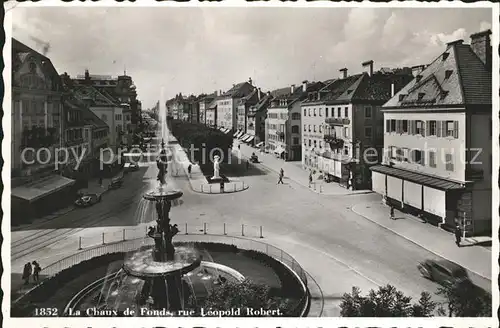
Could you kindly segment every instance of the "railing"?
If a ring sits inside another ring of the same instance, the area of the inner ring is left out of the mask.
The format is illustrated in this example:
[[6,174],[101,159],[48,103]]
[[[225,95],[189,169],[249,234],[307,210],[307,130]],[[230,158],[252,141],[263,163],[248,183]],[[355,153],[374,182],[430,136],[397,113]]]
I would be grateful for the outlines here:
[[[259,226],[244,224],[239,224],[220,222],[209,222],[189,223],[186,222],[182,223],[177,223],[179,231],[175,239],[182,235],[211,235],[234,236],[240,236],[252,238],[264,238],[264,230],[263,226]],[[131,228],[118,229],[114,231],[108,232],[98,233],[91,236],[84,236],[78,237],[78,246],[74,245],[79,250],[98,246],[123,242],[145,237],[149,228],[155,222],[150,223]]]
[[224,191],[221,191],[220,184],[217,183],[213,184],[201,184],[198,188],[194,187],[195,191],[198,191],[204,193],[214,194],[225,193],[229,193],[241,191],[248,189],[249,186],[244,182],[242,181],[233,181],[224,184]]
[[[242,237],[212,234],[180,234],[175,237],[175,243],[198,242],[221,243],[234,245],[240,249],[259,251],[279,261],[287,266],[294,272],[306,289],[308,286],[308,274],[292,256],[283,250],[272,245],[259,241]],[[56,262],[44,268],[39,276],[47,279],[62,271],[82,262],[103,255],[113,253],[122,253],[134,251],[144,246],[150,246],[154,245],[154,239],[143,237],[99,246],[84,250]],[[311,279],[312,288],[309,289],[314,300],[321,303],[316,305],[314,310],[316,316],[321,316],[323,309],[323,295],[320,288],[315,281]],[[308,295],[305,292],[300,303],[303,304],[303,302]],[[16,302],[24,298],[20,297]]]

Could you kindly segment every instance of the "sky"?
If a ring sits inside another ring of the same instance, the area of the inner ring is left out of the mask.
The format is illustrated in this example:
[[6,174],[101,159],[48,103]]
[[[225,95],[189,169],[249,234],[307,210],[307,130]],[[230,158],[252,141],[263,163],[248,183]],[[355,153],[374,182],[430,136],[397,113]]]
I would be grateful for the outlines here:
[[322,81],[340,76],[338,70],[346,66],[350,75],[362,72],[361,62],[374,60],[374,68],[414,66],[428,63],[444,51],[446,42],[462,39],[468,44],[470,34],[491,28],[491,9],[472,9],[358,8],[172,8],[121,8],[17,7],[13,9],[13,37],[38,51],[43,51],[43,42],[51,44],[47,55],[60,75],[65,72],[72,76],[83,74],[86,68],[92,74],[118,76],[125,72],[133,78],[143,109],[152,108],[158,100],[171,98],[180,92],[185,95],[226,91],[234,84],[252,79],[255,85],[266,91],[301,83],[303,80]]

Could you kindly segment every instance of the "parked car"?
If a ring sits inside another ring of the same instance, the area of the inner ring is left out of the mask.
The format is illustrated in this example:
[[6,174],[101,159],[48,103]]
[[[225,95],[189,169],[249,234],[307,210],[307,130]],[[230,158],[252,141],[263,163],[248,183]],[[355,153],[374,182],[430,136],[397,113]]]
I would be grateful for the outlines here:
[[89,194],[84,194],[82,195],[74,202],[75,206],[80,207],[88,207],[100,202],[102,198],[100,197],[102,196],[94,193],[87,193]]
[[138,163],[125,163],[125,170],[128,172],[138,171],[139,170],[139,166]]
[[426,278],[436,282],[442,285],[447,286],[458,283],[470,282],[467,272],[463,267],[450,261],[444,260],[432,260],[428,259],[418,264],[418,268],[421,274]]
[[108,189],[116,189],[121,187],[123,183],[123,177],[121,176],[113,178],[109,184]]

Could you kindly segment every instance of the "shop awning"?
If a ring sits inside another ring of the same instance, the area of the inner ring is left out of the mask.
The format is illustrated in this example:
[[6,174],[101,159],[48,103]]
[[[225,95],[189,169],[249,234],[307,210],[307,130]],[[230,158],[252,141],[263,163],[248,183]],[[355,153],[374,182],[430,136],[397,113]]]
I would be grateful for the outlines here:
[[247,136],[241,140],[244,142],[248,142],[248,140],[253,136],[249,135],[245,135]]
[[279,154],[280,156],[284,151],[285,153],[285,149],[284,149],[280,146],[278,146],[274,151],[275,154]]
[[225,134],[229,134],[231,131],[231,129],[226,129],[223,131]]
[[15,188],[11,190],[11,196],[23,199],[29,202],[32,202],[38,199],[42,198],[66,187],[74,184],[76,181],[59,175],[50,175],[50,176],[39,179],[35,181]]
[[260,147],[265,143],[261,141],[261,143],[260,141],[257,145],[256,143],[256,147]]
[[233,137],[236,137],[238,135],[239,131],[236,131],[233,135]]
[[242,140],[248,137],[248,135],[247,134],[243,134],[238,138],[241,140]]
[[370,166],[370,170],[376,172],[399,178],[405,180],[426,186],[442,190],[456,190],[465,188],[465,186],[457,182],[446,180],[440,178],[409,171],[397,168],[387,166],[383,165]]
[[245,132],[241,131],[237,133],[239,134],[236,135],[236,138],[240,138],[244,133]]
[[244,142],[248,143],[252,142],[255,137],[256,136],[251,136]]

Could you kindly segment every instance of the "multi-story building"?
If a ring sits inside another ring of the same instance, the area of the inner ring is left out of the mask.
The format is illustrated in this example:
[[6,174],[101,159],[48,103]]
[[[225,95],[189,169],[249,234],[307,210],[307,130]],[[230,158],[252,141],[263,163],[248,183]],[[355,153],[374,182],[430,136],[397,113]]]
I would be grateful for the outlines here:
[[[267,116],[267,109],[270,104],[273,97],[270,91],[268,93],[262,96],[257,104],[251,106],[247,114],[247,121],[246,134],[251,136],[247,138],[250,139],[249,143],[258,147],[264,146],[265,140],[265,120]],[[285,88],[288,90],[290,88]]]
[[214,94],[200,96],[199,103],[199,123],[206,125],[207,123],[206,112],[209,106],[214,100],[217,96],[217,92],[213,93]]
[[291,161],[296,161],[300,160],[302,156],[301,141],[301,102],[307,98],[309,94],[316,92],[325,85],[321,82],[313,82],[303,81],[302,85],[298,87],[292,85],[286,93],[277,96],[272,100],[267,112],[267,118],[265,122],[266,145],[266,149],[283,159]]
[[427,221],[436,223],[446,229],[459,223],[467,236],[491,231],[492,204],[492,84],[490,30],[471,35],[471,45],[465,44],[460,40],[448,43],[446,49],[405,87],[386,103],[383,108],[385,126],[384,143],[384,159],[382,165],[372,167],[373,190],[382,195],[390,203],[424,215]]
[[237,109],[237,124],[236,128],[237,130],[235,133],[241,132],[246,133],[247,123],[247,114],[250,107],[256,104],[260,101],[261,97],[261,92],[260,88],[255,88],[254,90],[244,97],[240,98],[238,102]]
[[217,120],[218,116],[217,105],[218,100],[216,96],[213,101],[206,105],[205,114],[206,125],[210,127],[216,128],[217,126]]
[[54,173],[58,168],[56,164],[56,148],[63,148],[63,138],[64,124],[62,115],[64,98],[62,83],[58,74],[50,59],[13,38],[12,41],[12,94],[11,141],[11,214],[13,223],[48,212],[59,206],[66,206],[68,201],[74,196],[73,189],[75,181]]
[[92,86],[83,86],[75,90],[75,96],[87,104],[90,110],[100,118],[104,122],[109,126],[109,137],[108,146],[115,152],[117,152],[119,147],[122,143],[125,134],[124,125],[126,122],[123,114],[127,107],[125,106],[114,102],[109,98],[104,95]]
[[84,140],[90,145],[89,154],[92,159],[91,172],[92,176],[96,176],[99,170],[100,162],[100,152],[108,147],[109,137],[109,129],[108,125],[104,122],[95,114],[88,108],[84,108],[82,111],[82,115],[85,125],[84,136]]
[[229,131],[233,131],[237,126],[237,116],[238,100],[250,94],[256,88],[252,85],[252,81],[250,78],[248,82],[244,82],[234,85],[231,89],[224,93],[216,99],[217,105],[217,114],[216,123],[217,127],[222,128],[229,129]]
[[337,79],[332,81],[318,92],[310,93],[308,98],[302,104],[302,128],[304,150],[302,160],[304,168],[321,171],[329,181],[337,181],[343,186],[354,189],[371,188],[371,175],[369,169],[371,165],[380,163],[381,157],[373,155],[380,153],[383,147],[383,126],[381,106],[412,79],[411,68],[397,69],[386,69],[373,73],[373,61],[369,61],[362,64],[367,69],[364,73],[348,76],[346,68],[340,70],[342,75]]
[[108,75],[91,75],[88,70],[85,70],[85,75],[78,75],[77,78],[72,79],[73,84],[75,87],[84,86],[93,86],[104,95],[120,104],[128,104],[130,109],[130,125],[124,126],[124,129],[134,131],[139,126],[141,118],[141,106],[140,102],[137,98],[136,86],[135,86],[131,77],[124,72],[124,74],[115,78]]

